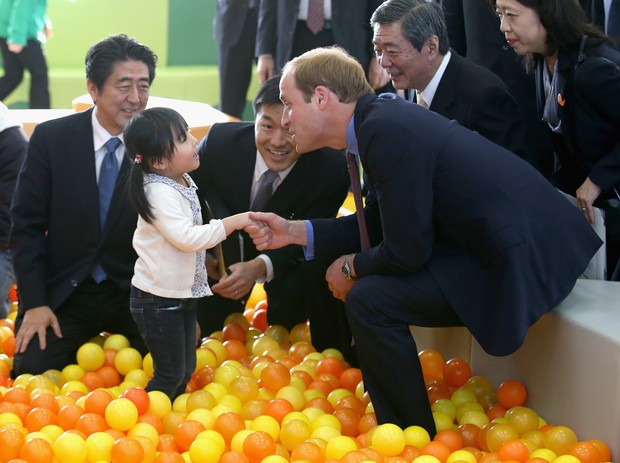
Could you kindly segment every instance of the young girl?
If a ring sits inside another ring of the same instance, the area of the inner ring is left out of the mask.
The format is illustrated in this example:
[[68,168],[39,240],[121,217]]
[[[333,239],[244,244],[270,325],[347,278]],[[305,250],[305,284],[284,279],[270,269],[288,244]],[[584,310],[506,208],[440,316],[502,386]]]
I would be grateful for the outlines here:
[[130,311],[153,358],[154,373],[145,390],[163,390],[172,400],[183,392],[196,366],[196,319],[195,302],[196,298],[212,295],[207,279],[204,250],[221,242],[232,232],[243,228],[250,223],[247,213],[239,214],[220,220],[211,220],[209,224],[202,225],[201,208],[196,193],[196,186],[188,174],[199,166],[197,151],[197,140],[189,133],[187,124],[180,114],[169,108],[151,108],[133,118],[124,131],[124,138],[127,154],[133,163],[128,183],[129,199],[139,214],[133,245],[138,255],[131,286]]

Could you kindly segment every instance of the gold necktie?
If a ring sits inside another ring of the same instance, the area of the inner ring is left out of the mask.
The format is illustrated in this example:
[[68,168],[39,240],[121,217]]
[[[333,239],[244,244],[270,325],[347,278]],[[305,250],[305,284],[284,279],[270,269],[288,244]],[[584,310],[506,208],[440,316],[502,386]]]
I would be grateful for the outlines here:
[[429,108],[429,106],[424,100],[422,97],[421,93],[416,91],[416,103],[427,109]]

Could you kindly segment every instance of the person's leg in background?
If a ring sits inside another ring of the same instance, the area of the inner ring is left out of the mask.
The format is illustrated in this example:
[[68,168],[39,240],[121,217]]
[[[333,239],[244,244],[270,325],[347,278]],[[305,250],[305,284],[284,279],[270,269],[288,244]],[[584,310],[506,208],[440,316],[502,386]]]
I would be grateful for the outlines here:
[[218,44],[218,53],[220,88],[220,110],[227,114],[242,119],[246,103],[248,89],[251,81],[257,23],[256,8],[247,10],[246,20],[237,43],[231,46],[227,43]]
[[2,55],[4,66],[4,75],[0,79],[0,100],[3,100],[13,92],[22,81],[24,69],[18,57],[18,55],[8,50],[7,40],[4,38],[0,38],[0,48]]
[[47,64],[42,45],[35,40],[31,39],[18,56],[21,62],[23,67],[27,69],[31,76],[30,91],[30,109],[50,109],[50,100],[48,70]]

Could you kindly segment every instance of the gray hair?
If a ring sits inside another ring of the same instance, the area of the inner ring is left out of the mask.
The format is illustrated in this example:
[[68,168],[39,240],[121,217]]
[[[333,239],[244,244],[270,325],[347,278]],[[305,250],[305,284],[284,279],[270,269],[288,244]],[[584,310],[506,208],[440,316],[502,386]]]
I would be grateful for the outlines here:
[[449,51],[450,46],[444,13],[441,5],[433,0],[386,0],[376,9],[371,18],[371,26],[400,23],[403,34],[416,50],[420,51],[428,39],[434,35],[438,37],[439,43],[439,53],[445,55]]

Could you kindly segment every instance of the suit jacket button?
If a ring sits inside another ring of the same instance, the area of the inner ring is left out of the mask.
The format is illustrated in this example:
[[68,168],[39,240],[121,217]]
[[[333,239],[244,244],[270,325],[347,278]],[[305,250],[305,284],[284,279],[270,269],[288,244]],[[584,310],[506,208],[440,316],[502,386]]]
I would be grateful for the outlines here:
[[78,284],[77,280],[71,280],[70,283],[72,287],[77,287],[78,285]]

